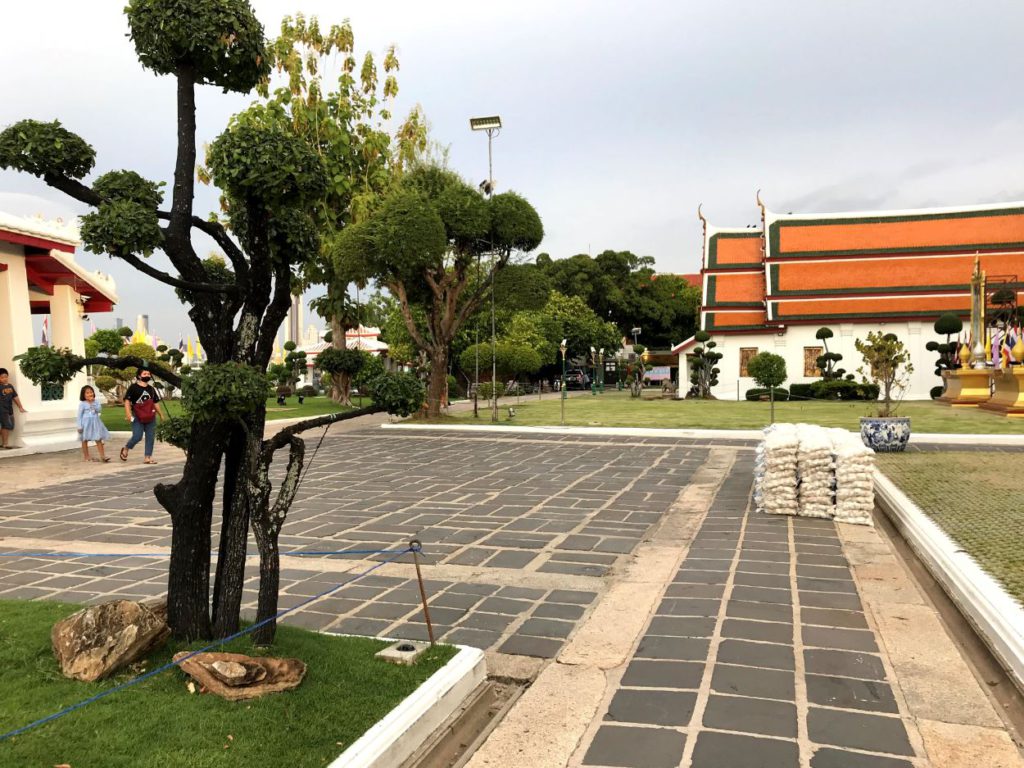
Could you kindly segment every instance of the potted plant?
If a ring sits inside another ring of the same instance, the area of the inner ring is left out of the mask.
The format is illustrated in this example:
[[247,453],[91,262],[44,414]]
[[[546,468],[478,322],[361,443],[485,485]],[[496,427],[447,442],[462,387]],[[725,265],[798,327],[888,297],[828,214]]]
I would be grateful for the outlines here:
[[881,398],[877,416],[861,418],[861,435],[865,444],[877,452],[901,452],[906,448],[911,432],[910,418],[897,416],[896,411],[913,371],[909,353],[902,342],[892,333],[870,332],[866,340],[856,339],[855,346],[865,362],[859,370],[865,381],[869,379],[879,386]]

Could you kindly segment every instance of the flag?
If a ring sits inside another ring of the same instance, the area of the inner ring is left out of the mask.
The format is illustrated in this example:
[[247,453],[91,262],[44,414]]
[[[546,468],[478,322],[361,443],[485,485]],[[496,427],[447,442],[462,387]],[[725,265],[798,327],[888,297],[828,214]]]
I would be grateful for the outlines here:
[[190,364],[193,360],[194,356],[193,344],[192,343],[191,336],[189,336],[187,344],[186,363]]
[[90,320],[90,333],[94,335],[97,331],[97,329],[94,321]]
[[184,354],[185,350],[185,344],[183,336],[179,333],[179,343],[177,346],[178,351]]
[[203,354],[201,346],[199,339],[196,340],[195,349],[197,362],[201,362]]
[[41,346],[49,346],[49,342],[48,339],[49,335],[48,320],[48,316],[43,319],[42,325],[41,342]]

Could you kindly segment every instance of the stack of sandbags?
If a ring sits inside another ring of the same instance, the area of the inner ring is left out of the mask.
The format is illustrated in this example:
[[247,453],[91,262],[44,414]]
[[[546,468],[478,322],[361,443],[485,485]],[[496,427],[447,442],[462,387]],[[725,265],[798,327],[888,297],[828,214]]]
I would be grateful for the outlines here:
[[859,435],[843,430],[831,430],[836,485],[834,517],[837,521],[851,523],[872,525],[872,511],[874,507],[874,489],[873,484],[874,452],[864,445]]
[[799,516],[822,518],[831,518],[833,514],[833,446],[829,435],[825,429],[816,425],[798,424],[796,430],[798,442],[797,469],[799,481],[798,492]]
[[765,430],[765,437],[758,448],[755,466],[755,505],[758,510],[769,514],[783,514],[794,515],[798,513],[797,485],[797,458],[799,446],[795,425],[789,424],[775,424]]

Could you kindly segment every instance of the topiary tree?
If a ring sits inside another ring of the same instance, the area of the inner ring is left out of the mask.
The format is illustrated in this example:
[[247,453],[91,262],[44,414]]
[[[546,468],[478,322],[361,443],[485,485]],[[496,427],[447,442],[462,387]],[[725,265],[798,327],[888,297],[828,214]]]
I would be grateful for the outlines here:
[[714,351],[717,344],[707,331],[700,330],[695,333],[695,339],[698,343],[691,356],[691,389],[688,396],[699,399],[714,399],[711,390],[718,385],[718,375],[720,371],[715,364],[723,358],[722,354]]
[[894,395],[905,390],[913,370],[909,352],[893,333],[869,332],[866,340],[856,339],[855,348],[863,355],[863,365],[858,369],[864,380],[870,380],[879,385],[882,397],[882,404],[877,415],[884,418],[894,416],[899,402],[893,403]]
[[351,349],[340,349],[332,347],[322,351],[318,354],[314,366],[328,376],[332,384],[332,399],[346,406],[351,406],[351,399],[350,392],[352,379],[363,367],[366,363],[367,354],[359,350]]
[[[963,320],[953,312],[942,314],[933,325],[935,333],[946,335],[946,340],[943,344],[933,340],[926,343],[926,350],[940,353],[936,361],[935,374],[942,378],[943,371],[956,369],[960,367],[960,363],[958,355],[959,344],[951,339],[952,336],[961,332],[963,328]],[[930,390],[933,398],[940,396],[944,390],[944,385]]]
[[785,360],[781,356],[768,352],[760,352],[748,361],[747,368],[749,374],[759,386],[767,388],[769,392],[770,410],[770,422],[774,424],[774,415],[775,389],[785,382],[787,375]]
[[[187,640],[228,635],[238,628],[248,531],[251,519],[261,554],[260,612],[277,603],[276,535],[296,492],[304,460],[303,430],[390,408],[407,413],[421,388],[402,379],[379,386],[387,395],[370,408],[307,419],[264,441],[265,399],[253,395],[262,386],[277,334],[291,303],[292,279],[321,253],[317,227],[310,211],[330,182],[319,154],[299,137],[282,110],[255,106],[237,115],[208,148],[204,176],[221,190],[223,220],[194,213],[196,153],[196,87],[206,85],[246,94],[269,75],[271,58],[265,46],[263,29],[246,0],[129,0],[126,10],[130,36],[143,67],[176,80],[177,143],[169,205],[165,207],[163,186],[129,170],[112,170],[86,181],[97,160],[92,146],[57,122],[23,120],[0,132],[0,167],[32,174],[91,209],[82,219],[81,236],[86,249],[119,259],[153,279],[179,290],[208,358],[205,367],[183,375],[203,377],[196,391],[215,395],[195,398],[179,438],[188,446],[181,480],[156,485],[154,495],[170,516],[172,531],[168,583],[168,622],[175,637]],[[55,365],[71,371],[93,363],[117,371],[148,365],[162,381],[179,387],[183,376],[136,356],[82,358],[52,350],[25,359],[28,369],[53,375]],[[221,537],[211,601],[210,576],[213,503],[223,465]],[[213,276],[192,242],[196,231],[213,240],[228,268]],[[269,468],[275,451],[289,449],[288,469],[272,504]],[[146,259],[157,249],[165,253],[171,269],[163,272]],[[362,129],[357,120],[347,126],[349,134]]]
[[832,330],[826,327],[822,327],[816,331],[815,338],[822,341],[825,352],[816,358],[816,364],[822,374],[822,378],[827,381],[842,379],[846,374],[845,369],[840,368],[836,368],[836,364],[843,359],[842,355],[838,353],[829,352],[827,340],[835,335]]

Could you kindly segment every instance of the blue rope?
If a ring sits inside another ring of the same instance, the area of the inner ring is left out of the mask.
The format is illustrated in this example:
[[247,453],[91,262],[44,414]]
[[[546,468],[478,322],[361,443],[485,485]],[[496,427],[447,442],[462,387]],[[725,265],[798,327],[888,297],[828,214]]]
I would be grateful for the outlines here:
[[67,707],[59,711],[1,735],[0,742],[19,735],[84,707],[89,704],[149,679],[198,655],[250,633],[267,624],[304,607],[312,602],[328,595],[382,567],[404,554],[421,551],[421,547],[417,544],[396,552],[393,556],[380,562],[355,576],[303,601],[291,608],[278,612],[275,616],[269,617],[245,628],[225,638],[216,641],[185,656],[178,660],[169,662],[157,668]]
[[[104,557],[109,558],[132,557],[142,557],[163,558],[170,557],[169,553],[86,553],[64,552],[2,552],[0,557],[70,558],[89,558]],[[352,550],[280,552],[281,556],[293,557],[312,556],[388,554],[404,553],[410,550],[384,550]],[[258,557],[260,553],[247,553],[245,557]],[[217,556],[217,551],[211,551],[211,556]]]

